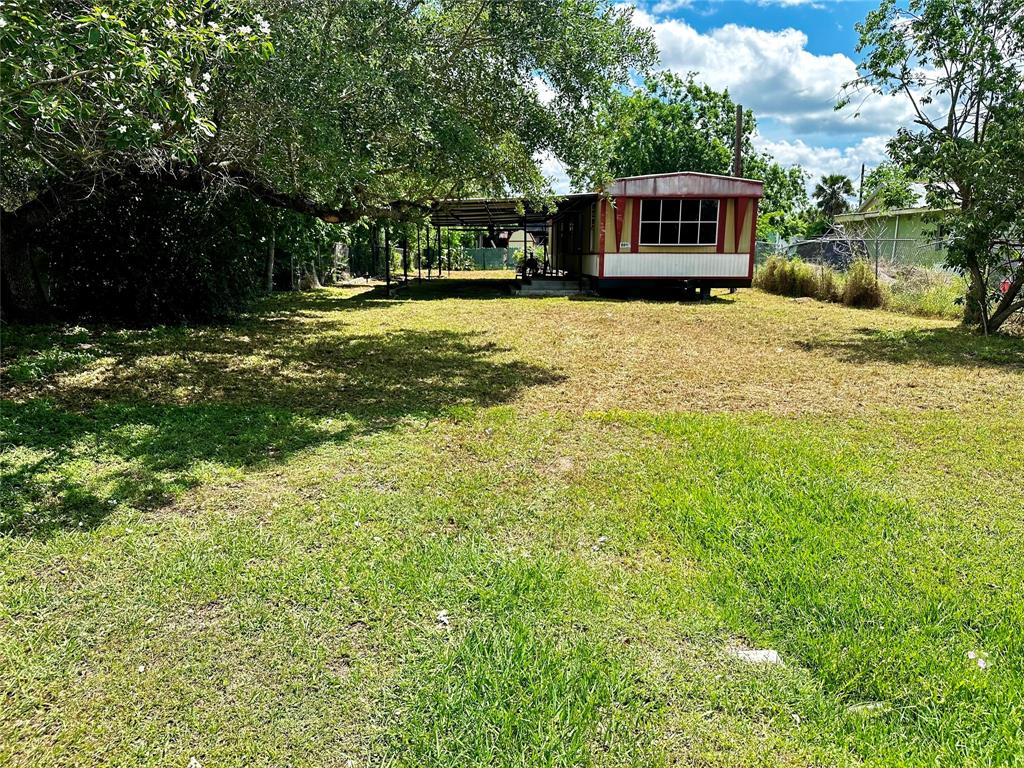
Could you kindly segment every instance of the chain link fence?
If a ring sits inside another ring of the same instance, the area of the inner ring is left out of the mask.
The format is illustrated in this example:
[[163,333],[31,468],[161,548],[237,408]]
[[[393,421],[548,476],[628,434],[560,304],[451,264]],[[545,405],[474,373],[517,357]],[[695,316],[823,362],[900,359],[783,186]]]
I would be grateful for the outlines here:
[[944,270],[945,253],[940,243],[914,238],[869,237],[839,234],[820,238],[776,243],[759,241],[756,245],[756,265],[762,265],[770,257],[796,258],[813,265],[831,268],[839,272],[846,272],[855,261],[865,261],[874,266],[875,272],[879,277],[888,272],[911,268]]

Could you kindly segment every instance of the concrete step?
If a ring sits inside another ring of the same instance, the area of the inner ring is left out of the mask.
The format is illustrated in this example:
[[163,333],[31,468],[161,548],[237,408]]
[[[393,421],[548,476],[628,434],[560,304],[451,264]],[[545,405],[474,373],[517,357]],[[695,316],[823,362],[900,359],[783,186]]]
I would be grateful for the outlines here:
[[519,295],[558,296],[576,295],[581,292],[579,280],[570,280],[546,278],[533,278],[528,281],[524,281],[519,288]]

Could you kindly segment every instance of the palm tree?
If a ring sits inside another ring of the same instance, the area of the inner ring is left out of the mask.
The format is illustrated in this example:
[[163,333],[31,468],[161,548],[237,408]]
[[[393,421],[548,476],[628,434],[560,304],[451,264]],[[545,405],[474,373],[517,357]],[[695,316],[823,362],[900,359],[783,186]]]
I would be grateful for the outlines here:
[[850,206],[847,198],[854,194],[854,187],[850,178],[842,174],[829,174],[823,176],[814,189],[813,197],[817,202],[818,209],[831,221],[836,215],[848,211]]

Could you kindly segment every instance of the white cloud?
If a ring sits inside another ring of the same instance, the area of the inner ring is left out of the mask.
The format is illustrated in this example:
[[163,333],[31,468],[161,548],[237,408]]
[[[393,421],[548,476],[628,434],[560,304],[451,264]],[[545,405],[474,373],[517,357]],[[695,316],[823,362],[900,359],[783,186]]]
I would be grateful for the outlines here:
[[791,7],[803,5],[811,5],[812,7],[819,8],[823,7],[823,4],[814,0],[754,0],[755,5],[766,6],[777,5],[785,7]]
[[807,51],[808,35],[797,29],[770,31],[730,23],[702,34],[681,19],[660,18],[638,8],[634,17],[636,24],[652,28],[661,52],[661,66],[681,74],[694,71],[700,80],[719,90],[727,88],[734,99],[752,109],[759,119],[770,119],[789,139],[830,136],[849,142],[858,137],[893,131],[910,120],[909,106],[902,99],[870,97],[859,107],[860,117],[852,106],[840,111],[834,109],[844,83],[857,78],[856,64],[845,54],[818,55]]
[[656,14],[663,14],[672,12],[684,8],[689,8],[692,4],[692,0],[659,0],[652,6],[652,11]]
[[755,147],[769,153],[785,166],[800,165],[809,175],[808,189],[812,189],[821,176],[832,173],[847,174],[857,185],[862,162],[867,165],[868,170],[887,159],[886,146],[889,136],[885,135],[876,135],[863,138],[855,144],[842,148],[811,145],[800,139],[792,140],[769,140],[762,137],[755,137]]
[[571,190],[571,186],[567,171],[561,161],[549,153],[543,153],[535,157],[540,166],[541,171],[549,181],[555,194],[568,194]]

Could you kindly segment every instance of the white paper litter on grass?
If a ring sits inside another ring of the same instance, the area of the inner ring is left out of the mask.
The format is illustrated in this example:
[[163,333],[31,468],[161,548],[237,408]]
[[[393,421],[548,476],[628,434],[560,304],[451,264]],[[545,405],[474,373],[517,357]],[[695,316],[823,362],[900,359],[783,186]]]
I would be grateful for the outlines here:
[[775,649],[759,649],[737,648],[730,648],[727,652],[736,658],[751,663],[766,664],[785,665],[781,656]]

